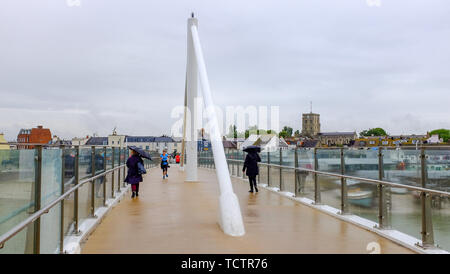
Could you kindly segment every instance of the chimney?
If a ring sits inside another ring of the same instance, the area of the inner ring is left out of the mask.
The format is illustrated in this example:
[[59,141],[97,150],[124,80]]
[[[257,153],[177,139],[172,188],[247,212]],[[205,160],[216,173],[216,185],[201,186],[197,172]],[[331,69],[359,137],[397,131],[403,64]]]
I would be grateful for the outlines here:
[[42,129],[44,127],[42,125],[38,125],[37,127],[38,129]]

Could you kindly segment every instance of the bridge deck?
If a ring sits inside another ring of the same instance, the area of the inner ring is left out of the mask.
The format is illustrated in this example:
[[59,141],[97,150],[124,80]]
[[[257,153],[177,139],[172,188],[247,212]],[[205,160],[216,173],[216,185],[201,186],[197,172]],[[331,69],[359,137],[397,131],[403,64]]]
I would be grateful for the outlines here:
[[379,242],[382,253],[412,253],[411,251],[375,234],[261,188],[258,194],[249,194],[248,185],[240,180],[233,178],[233,187],[239,199],[246,230],[246,235],[242,237],[231,237],[224,234],[218,225],[218,187],[215,172],[199,168],[199,183],[183,183],[184,174],[173,164],[169,171],[169,178],[163,181],[160,170],[152,169],[141,184],[140,197],[132,200],[129,195],[114,208],[92,234],[82,248],[82,253],[254,253],[369,253],[366,249],[368,242]]

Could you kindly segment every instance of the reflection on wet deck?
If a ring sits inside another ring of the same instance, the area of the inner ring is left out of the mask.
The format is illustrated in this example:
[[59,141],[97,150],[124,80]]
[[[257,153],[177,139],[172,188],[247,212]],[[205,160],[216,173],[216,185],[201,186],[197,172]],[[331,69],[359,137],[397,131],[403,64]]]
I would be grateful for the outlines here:
[[411,251],[375,234],[261,188],[259,193],[252,194],[248,193],[248,185],[239,179],[233,178],[233,186],[239,200],[245,225],[246,233],[244,237],[231,237],[224,234],[218,226],[218,187],[215,173],[211,170],[199,168],[199,183],[183,183],[183,173],[173,164],[168,179],[163,180],[159,169],[151,169],[141,186],[139,198],[132,200],[129,195],[114,208],[92,234],[82,248],[82,253],[259,253],[369,253],[366,248],[369,243],[378,242],[382,253],[412,253]]

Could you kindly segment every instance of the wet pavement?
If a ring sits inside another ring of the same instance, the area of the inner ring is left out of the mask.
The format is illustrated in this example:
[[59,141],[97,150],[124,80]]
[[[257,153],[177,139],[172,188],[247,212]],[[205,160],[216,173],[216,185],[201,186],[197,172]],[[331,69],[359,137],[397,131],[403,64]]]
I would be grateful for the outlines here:
[[218,224],[218,199],[219,191],[216,175],[213,170],[199,168],[199,183],[184,183],[184,174],[174,164],[169,170],[169,178],[163,180],[161,169],[150,169],[140,187],[139,197],[131,200],[131,193],[116,206],[111,211],[82,246],[82,253],[160,253],[164,254],[181,253],[212,253],[216,254],[229,253],[369,253],[367,246],[373,242],[379,243],[382,253],[413,253],[413,252],[373,233],[261,188],[259,193],[250,194],[248,183],[233,177],[233,188],[239,199],[245,226],[246,234],[241,237],[232,237],[224,234]]

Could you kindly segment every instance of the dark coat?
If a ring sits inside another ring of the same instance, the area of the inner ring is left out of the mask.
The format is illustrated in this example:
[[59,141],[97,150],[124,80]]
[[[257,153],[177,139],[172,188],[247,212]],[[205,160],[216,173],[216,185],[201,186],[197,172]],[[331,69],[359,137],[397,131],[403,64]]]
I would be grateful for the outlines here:
[[138,173],[138,162],[144,163],[143,162],[142,158],[137,155],[132,155],[132,156],[128,158],[126,164],[128,168],[128,172],[126,177],[124,181],[128,183],[129,184],[136,184],[143,181],[142,176],[142,175]]
[[256,163],[261,162],[261,159],[258,153],[254,152],[247,154],[247,155],[245,159],[243,170],[244,173],[246,170],[246,175],[250,177],[253,177],[259,174],[258,164]]

